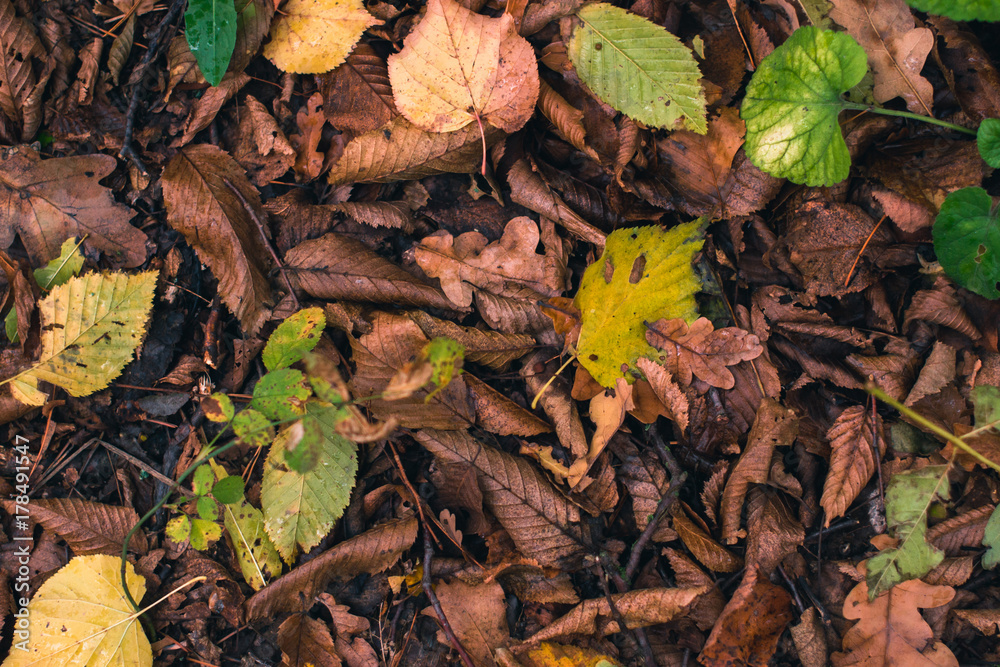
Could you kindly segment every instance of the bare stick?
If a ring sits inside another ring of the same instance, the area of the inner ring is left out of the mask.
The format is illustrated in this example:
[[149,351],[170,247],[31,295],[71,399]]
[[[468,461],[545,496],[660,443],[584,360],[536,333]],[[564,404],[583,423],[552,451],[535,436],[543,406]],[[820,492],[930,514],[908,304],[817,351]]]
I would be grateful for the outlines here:
[[451,627],[436,595],[433,590],[431,572],[433,549],[429,533],[429,526],[424,524],[423,536],[424,546],[424,552],[422,586],[425,593],[430,601],[441,626],[452,645],[459,655],[465,667],[475,667],[474,662],[464,648]]

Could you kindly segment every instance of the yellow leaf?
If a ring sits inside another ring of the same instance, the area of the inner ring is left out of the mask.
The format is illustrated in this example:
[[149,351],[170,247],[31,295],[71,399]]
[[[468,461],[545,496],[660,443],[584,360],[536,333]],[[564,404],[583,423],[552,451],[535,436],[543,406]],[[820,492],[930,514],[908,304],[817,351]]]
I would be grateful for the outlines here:
[[[2,667],[22,667],[48,665],[67,667],[101,666],[115,664],[133,667],[151,667],[153,663],[151,647],[121,586],[120,558],[106,555],[77,556],[41,586],[27,607],[29,638],[23,651],[15,634],[15,643]],[[127,563],[126,578],[130,591],[136,599],[141,599],[145,591],[145,580]]]
[[389,57],[388,68],[396,105],[404,117],[419,128],[435,132],[450,132],[466,126],[478,117],[507,132],[513,132],[521,128],[532,114],[539,90],[537,66],[532,46],[517,34],[512,15],[506,13],[497,19],[473,13],[453,0],[429,0],[425,16],[407,37],[402,52]]
[[101,274],[95,273],[71,279],[63,285],[56,287],[39,305],[41,324],[41,354],[34,366],[14,379],[15,395],[22,401],[40,406],[46,396],[36,389],[38,379],[63,387],[72,396],[85,396],[105,388],[123,369],[142,340],[156,285],[157,271],[150,271],[134,275],[121,273]]
[[282,8],[282,15],[272,27],[271,40],[264,48],[264,55],[283,71],[297,73],[324,73],[337,67],[345,60],[366,29],[379,22],[364,9],[362,0],[289,0]]

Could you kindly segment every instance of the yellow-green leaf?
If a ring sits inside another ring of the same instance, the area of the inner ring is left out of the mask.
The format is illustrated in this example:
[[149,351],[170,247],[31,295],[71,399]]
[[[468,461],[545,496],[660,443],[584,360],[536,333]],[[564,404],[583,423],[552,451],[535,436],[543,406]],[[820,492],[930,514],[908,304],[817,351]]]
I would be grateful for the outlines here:
[[[105,555],[76,556],[41,586],[27,607],[29,636],[24,650],[16,643],[1,667],[21,667],[51,665],[63,667],[83,667],[113,665],[127,665],[131,667],[151,667],[153,663],[151,647],[122,588],[120,570],[121,558]],[[132,564],[126,564],[126,579],[131,593],[138,600],[145,594],[145,580],[134,572]]]
[[287,72],[302,73],[322,73],[334,69],[344,61],[365,30],[379,22],[365,10],[362,0],[290,0],[282,6],[281,16],[274,24],[271,31],[271,41],[264,47],[264,53],[278,68]]
[[702,286],[691,265],[693,255],[701,249],[703,242],[700,236],[701,220],[696,220],[665,231],[657,226],[617,230],[608,236],[604,252],[599,260],[587,268],[574,303],[581,312],[582,323],[578,345],[579,361],[602,386],[613,387],[617,378],[624,377],[632,381],[636,360],[640,357],[656,358],[657,352],[646,340],[646,322],[653,322],[661,318],[683,318],[690,323],[698,317],[695,295]]
[[157,271],[150,271],[134,275],[121,273],[101,274],[95,273],[71,279],[63,285],[55,288],[39,305],[41,321],[41,354],[34,366],[17,377],[17,398],[38,406],[45,395],[30,390],[36,388],[39,379],[64,388],[72,396],[85,396],[105,388],[125,367],[143,338],[156,284]]
[[269,371],[285,368],[300,360],[317,345],[327,322],[322,308],[315,307],[302,310],[285,319],[270,336],[262,354],[262,361]]

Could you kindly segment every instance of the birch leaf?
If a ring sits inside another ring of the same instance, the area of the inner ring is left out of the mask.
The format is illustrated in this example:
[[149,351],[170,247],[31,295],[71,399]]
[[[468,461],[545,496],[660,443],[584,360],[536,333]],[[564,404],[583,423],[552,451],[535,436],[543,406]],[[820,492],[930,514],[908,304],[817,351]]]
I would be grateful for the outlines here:
[[323,73],[331,70],[342,64],[363,33],[378,21],[365,10],[362,0],[291,0],[283,5],[281,16],[272,26],[271,41],[264,47],[264,55],[283,71],[304,74]]

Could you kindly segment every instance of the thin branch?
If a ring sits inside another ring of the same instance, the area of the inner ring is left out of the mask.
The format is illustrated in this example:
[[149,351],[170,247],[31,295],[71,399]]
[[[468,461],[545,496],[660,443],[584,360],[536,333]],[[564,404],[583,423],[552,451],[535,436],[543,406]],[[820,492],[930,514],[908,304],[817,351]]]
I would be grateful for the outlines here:
[[422,586],[446,635],[462,661],[465,667],[476,667],[472,659],[466,651],[452,629],[437,597],[433,590],[431,572],[431,567],[433,555],[433,546],[431,542],[429,525],[424,524],[423,530],[424,552]]

